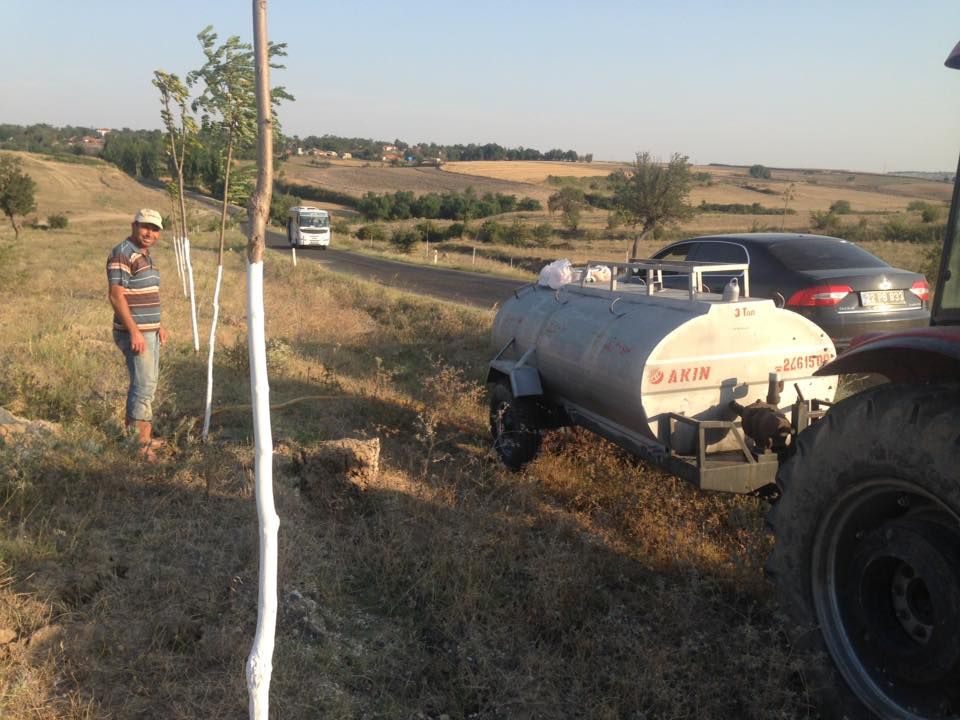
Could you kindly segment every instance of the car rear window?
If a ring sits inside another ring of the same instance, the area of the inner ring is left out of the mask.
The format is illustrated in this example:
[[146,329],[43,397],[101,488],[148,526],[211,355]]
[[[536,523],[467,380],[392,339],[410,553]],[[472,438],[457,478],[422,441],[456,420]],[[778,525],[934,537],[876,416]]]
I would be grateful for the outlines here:
[[782,242],[769,245],[770,254],[791,270],[802,271],[873,267],[886,267],[887,263],[863,249],[851,243],[808,239],[798,241]]

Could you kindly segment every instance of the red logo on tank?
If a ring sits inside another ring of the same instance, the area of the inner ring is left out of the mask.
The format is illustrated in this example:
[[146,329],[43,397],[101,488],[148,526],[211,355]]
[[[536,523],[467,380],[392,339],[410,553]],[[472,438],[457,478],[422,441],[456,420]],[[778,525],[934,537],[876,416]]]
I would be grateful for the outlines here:
[[662,370],[658,368],[654,370],[650,373],[649,379],[650,383],[654,384],[658,384],[662,382],[664,378],[664,374]]

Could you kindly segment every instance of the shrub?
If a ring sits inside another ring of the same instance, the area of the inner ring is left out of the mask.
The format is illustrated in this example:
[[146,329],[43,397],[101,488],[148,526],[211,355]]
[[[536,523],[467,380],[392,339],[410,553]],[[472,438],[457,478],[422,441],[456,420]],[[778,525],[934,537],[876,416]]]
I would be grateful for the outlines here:
[[363,240],[376,241],[381,242],[387,239],[387,234],[386,229],[383,225],[375,224],[361,226],[356,233],[358,239]]
[[502,242],[506,232],[505,226],[493,220],[488,220],[481,224],[476,234],[476,238],[479,242],[488,243],[498,243]]
[[717,203],[708,203],[702,200],[698,208],[701,212],[712,212],[738,214],[773,215],[796,214],[795,210],[788,208],[786,209],[765,207],[758,203],[747,204],[737,203],[729,203],[725,204]]
[[527,225],[518,220],[516,220],[504,231],[504,241],[509,244],[523,247],[531,245],[533,240],[533,233],[531,228]]
[[907,207],[908,212],[920,212],[922,222],[927,223],[937,222],[940,218],[943,210],[942,206],[934,205],[925,201],[917,200],[910,202]]
[[941,243],[945,233],[945,225],[941,223],[935,224],[931,223],[921,225],[911,224],[904,216],[896,216],[888,220],[883,227],[882,232],[884,239],[897,242],[924,243]]
[[546,245],[550,240],[553,234],[553,227],[548,223],[540,223],[533,228],[533,234],[534,242],[539,245]]
[[331,228],[333,232],[339,235],[344,236],[348,236],[352,234],[351,228],[350,224],[345,221],[341,220],[333,223]]
[[851,211],[851,206],[849,201],[845,200],[836,200],[830,207],[830,212],[838,215],[849,214]]
[[454,222],[447,227],[446,236],[448,239],[461,238],[464,236],[467,228],[466,224],[462,222]]
[[65,229],[68,225],[68,219],[66,215],[61,213],[56,213],[48,216],[47,220],[48,226],[52,229]]
[[827,232],[837,234],[842,229],[842,224],[838,215],[833,212],[815,211],[811,213],[810,222],[811,228],[822,232]]
[[447,236],[445,230],[432,221],[427,220],[421,222],[416,225],[416,230],[426,242],[435,243],[444,241]]
[[542,203],[538,200],[533,198],[523,197],[517,204],[516,209],[520,211],[531,212],[538,212],[543,210]]
[[761,179],[768,179],[772,176],[770,170],[761,164],[755,164],[749,168],[749,175],[754,178]]
[[419,231],[413,228],[401,228],[394,231],[390,239],[390,243],[400,252],[408,254],[412,253],[415,246],[422,241],[422,237]]

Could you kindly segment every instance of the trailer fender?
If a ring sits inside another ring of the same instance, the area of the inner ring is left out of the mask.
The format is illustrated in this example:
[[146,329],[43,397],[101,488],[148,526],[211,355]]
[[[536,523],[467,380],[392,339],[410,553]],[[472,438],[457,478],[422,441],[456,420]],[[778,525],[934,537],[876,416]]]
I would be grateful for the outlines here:
[[543,396],[543,390],[539,372],[533,367],[503,360],[496,360],[491,362],[487,377],[487,383],[492,383],[504,379],[509,379],[512,394],[515,398],[526,397]]
[[857,337],[849,348],[835,359],[817,370],[814,374],[819,376],[852,373],[877,373],[885,376],[893,382],[932,380],[948,380],[960,378],[960,327],[939,326],[895,333],[871,334]]

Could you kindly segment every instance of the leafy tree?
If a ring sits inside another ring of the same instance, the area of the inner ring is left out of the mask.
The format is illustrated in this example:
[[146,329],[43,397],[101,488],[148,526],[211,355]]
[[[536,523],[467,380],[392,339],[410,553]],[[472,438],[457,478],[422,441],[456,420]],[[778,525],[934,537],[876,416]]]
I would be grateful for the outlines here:
[[612,226],[626,224],[635,229],[640,226],[640,232],[634,238],[631,251],[631,257],[637,257],[640,243],[659,226],[686,220],[693,215],[694,209],[687,202],[692,179],[688,157],[675,153],[668,164],[664,165],[654,160],[649,152],[637,153],[635,161],[629,171],[620,170],[610,175],[608,181],[613,194],[611,203],[614,208]]
[[848,214],[852,211],[850,202],[846,200],[837,200],[829,207],[829,212],[839,215]]
[[[193,111],[202,113],[204,127],[218,130],[225,137],[224,181],[218,260],[218,265],[222,265],[222,260],[231,168],[236,146],[250,146],[257,135],[257,110],[255,89],[254,50],[250,44],[241,42],[239,36],[230,36],[220,47],[216,46],[218,35],[208,26],[197,35],[207,62],[200,68],[187,74],[187,84],[191,86],[201,81],[204,85],[203,93],[192,103]],[[270,99],[274,125],[276,124],[276,106],[281,100],[295,100],[282,86],[270,90]],[[268,62],[270,68],[280,69],[285,67],[274,62],[274,58],[286,56],[286,43],[268,45]]]
[[584,192],[579,188],[567,185],[563,187],[548,198],[548,210],[552,213],[559,211],[563,217],[564,224],[571,232],[577,230],[581,216],[582,211],[586,204]]
[[171,74],[160,70],[155,70],[153,84],[160,91],[162,107],[161,116],[167,133],[168,145],[168,155],[173,173],[177,183],[177,197],[180,214],[179,223],[182,234],[186,235],[187,221],[185,199],[185,187],[184,168],[188,145],[196,135],[198,129],[196,122],[188,110],[189,90],[176,74]]
[[[223,267],[224,241],[230,192],[230,175],[236,146],[251,146],[259,138],[258,154],[261,161],[267,156],[271,165],[268,171],[259,165],[255,194],[250,194],[252,208],[255,195],[263,199],[262,221],[266,224],[273,185],[272,168],[272,145],[268,153],[262,146],[266,136],[272,144],[272,132],[277,123],[275,107],[282,100],[294,100],[283,88],[261,88],[258,83],[270,68],[283,68],[272,60],[286,55],[286,45],[269,42],[261,49],[241,42],[238,36],[231,36],[220,47],[216,46],[218,37],[209,25],[197,35],[207,62],[200,68],[187,74],[187,84],[191,86],[202,81],[205,88],[192,105],[193,112],[201,112],[203,125],[225,137],[224,180],[219,238],[217,276],[215,286],[208,361],[207,401],[202,436],[207,439],[211,412],[210,408],[213,378],[213,355],[219,307],[219,293]],[[261,133],[260,123],[269,124],[269,132]],[[266,173],[269,177],[268,187],[264,189],[263,182]],[[263,118],[264,105],[269,118]]]
[[280,226],[285,226],[287,222],[287,218],[290,208],[301,204],[301,199],[291,194],[279,193],[274,191],[270,207],[269,219],[272,224]]
[[749,172],[750,177],[758,179],[771,179],[771,173],[769,169],[760,164],[756,164],[750,167]]
[[129,175],[154,180],[160,179],[160,172],[164,165],[165,150],[163,132],[156,130],[149,131],[124,129],[113,131],[107,135],[101,157],[114,164]]
[[4,154],[0,156],[0,208],[9,219],[14,230],[15,239],[19,239],[21,224],[16,220],[16,216],[23,216],[36,209],[35,194],[36,185],[33,179],[21,170],[22,160],[12,155]]

